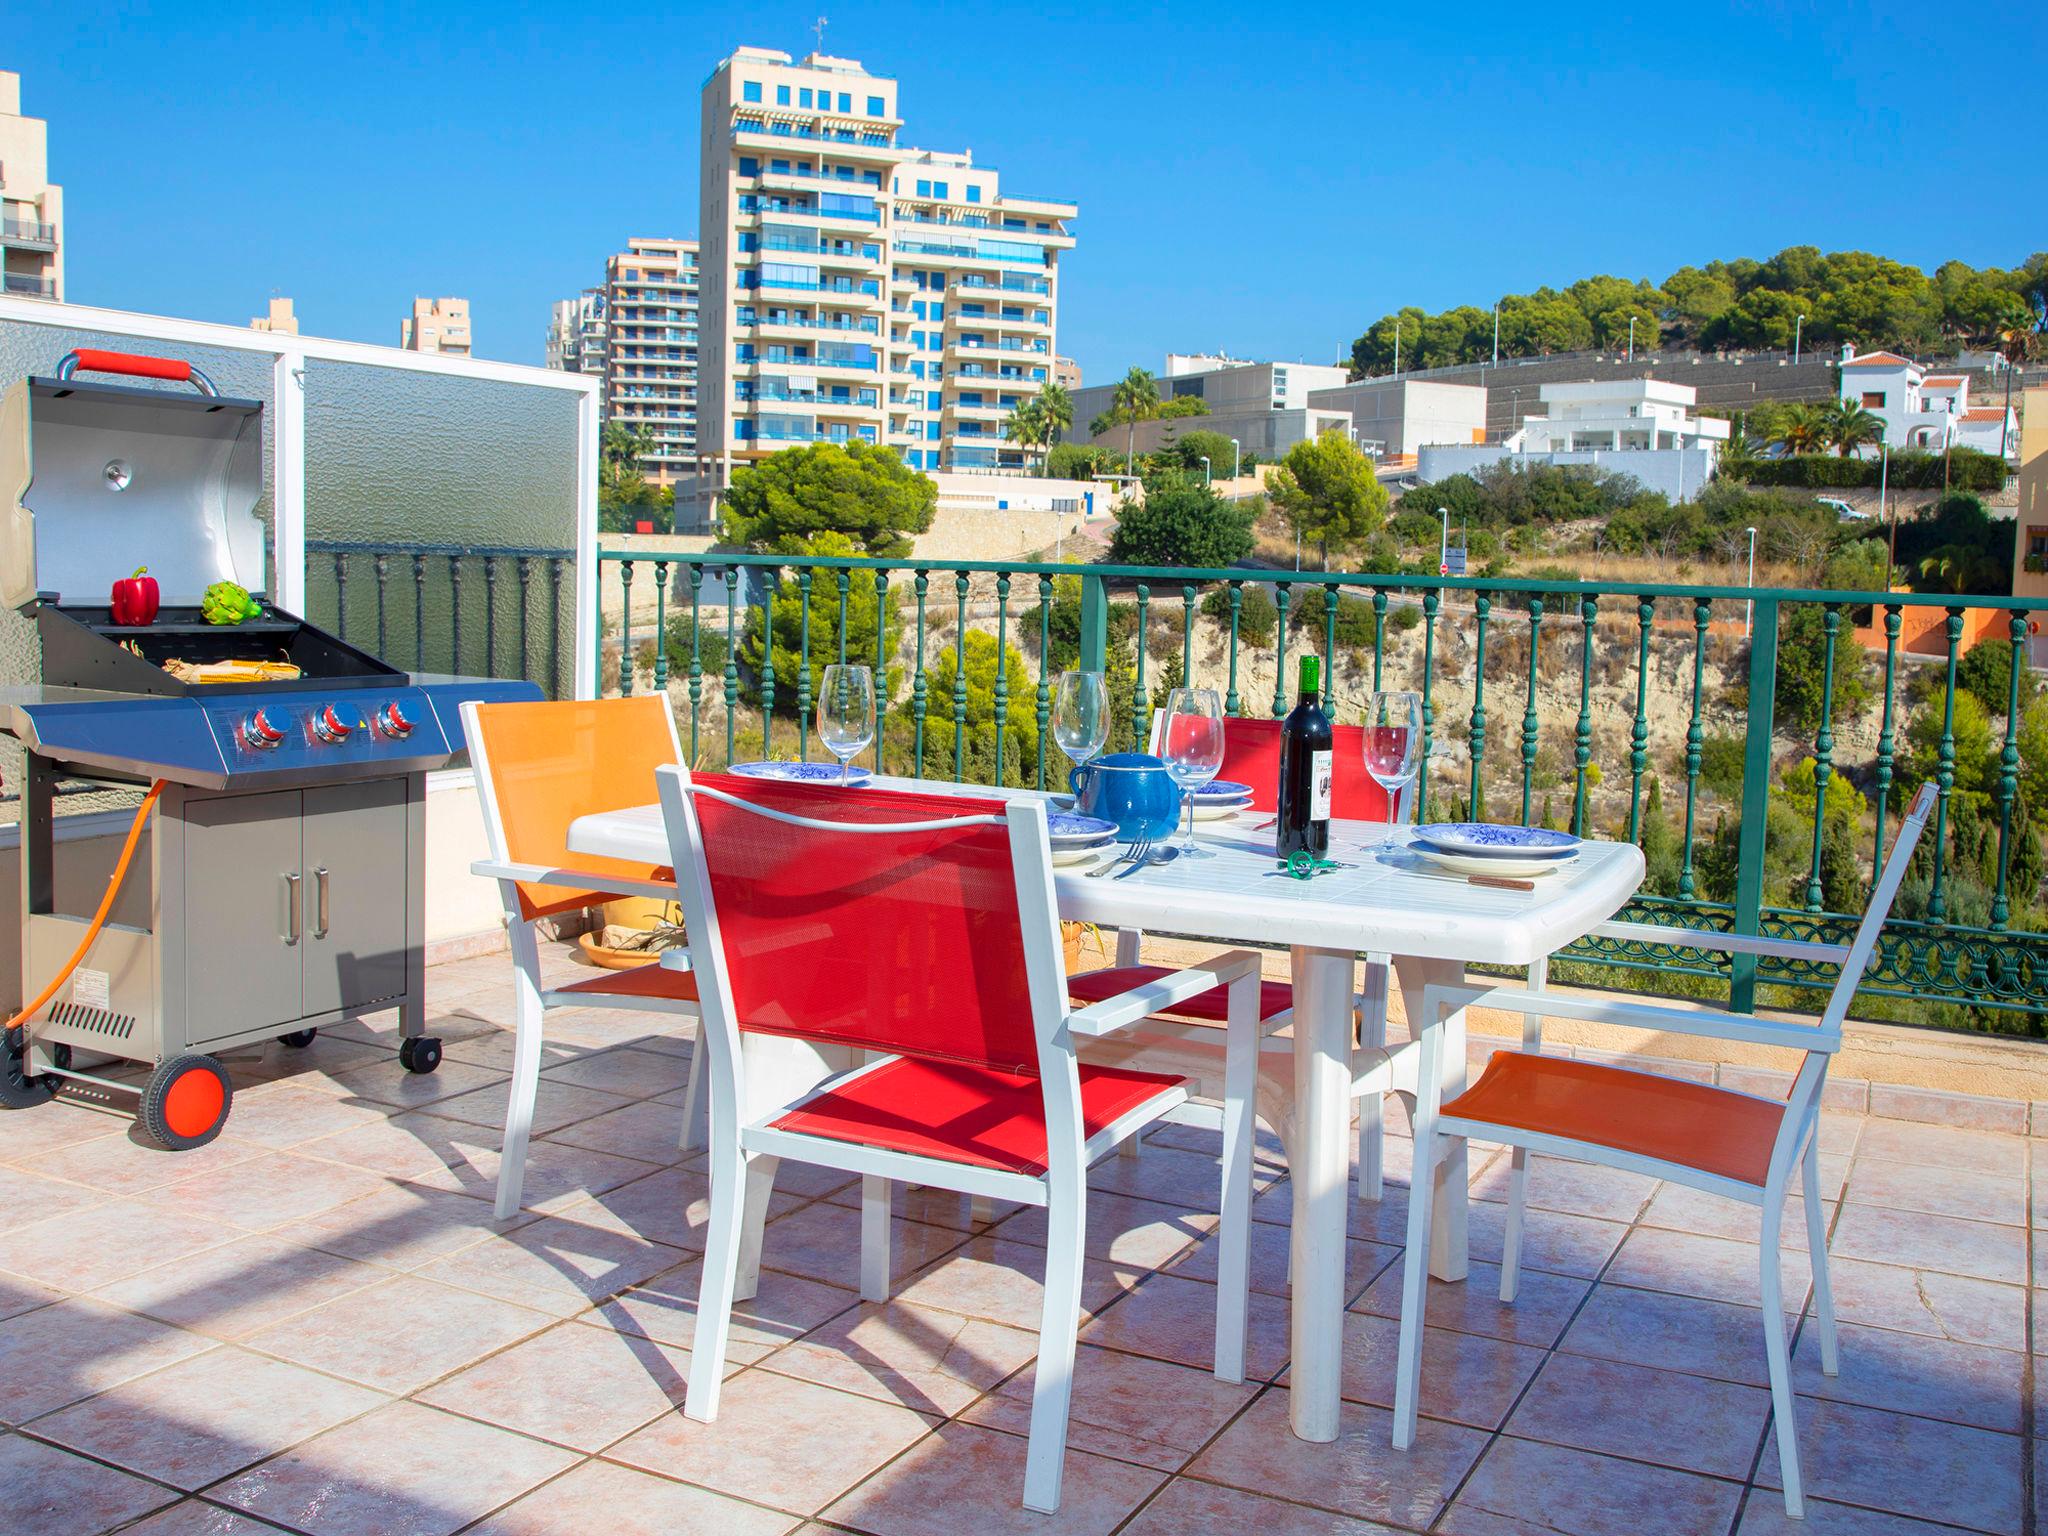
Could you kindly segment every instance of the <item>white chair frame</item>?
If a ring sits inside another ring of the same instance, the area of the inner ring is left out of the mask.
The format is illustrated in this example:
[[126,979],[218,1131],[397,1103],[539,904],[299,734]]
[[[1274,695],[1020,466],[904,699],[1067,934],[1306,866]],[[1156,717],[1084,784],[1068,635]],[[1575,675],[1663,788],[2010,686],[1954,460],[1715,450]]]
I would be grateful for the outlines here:
[[[1508,1144],[1514,1152],[1499,1294],[1504,1302],[1513,1301],[1518,1283],[1527,1157],[1533,1151],[1640,1173],[1761,1208],[1760,1301],[1787,1518],[1803,1519],[1804,1503],[1780,1270],[1783,1206],[1796,1165],[1802,1185],[1822,1371],[1837,1375],[1838,1353],[1815,1133],[1829,1058],[1841,1047],[1843,1021],[1870,960],[1935,800],[1934,786],[1924,785],[1903,820],[1852,942],[1846,947],[1619,924],[1617,937],[1662,937],[1688,946],[1840,963],[1840,970],[1820,1019],[1812,1025],[1770,1021],[1716,1007],[1655,1005],[1622,999],[1568,997],[1530,987],[1432,986],[1425,988],[1415,1127],[1415,1171],[1411,1181],[1392,1443],[1398,1450],[1412,1446],[1417,1428],[1432,1202],[1414,1194],[1430,1188],[1445,1140],[1463,1137]],[[1443,1026],[1474,1005],[1525,1013],[1522,1051],[1540,1055],[1542,1018],[1564,1017],[1737,1042],[1795,1049],[1806,1053],[1790,1088],[1762,1185],[1592,1143],[1441,1113],[1441,1053],[1463,1033]]]
[[[731,1311],[750,1244],[759,1250],[759,1213],[783,1156],[862,1176],[862,1294],[878,1302],[888,1296],[890,1189],[898,1181],[1046,1207],[1048,1246],[1023,1503],[1047,1513],[1059,1508],[1081,1298],[1088,1166],[1186,1099],[1185,1086],[1166,1090],[1084,1140],[1076,1043],[1108,1035],[1216,986],[1229,987],[1228,1032],[1241,1046],[1232,1060],[1250,1064],[1258,998],[1259,956],[1239,949],[1081,1010],[1068,1003],[1043,803],[1013,800],[1002,814],[888,824],[818,821],[759,806],[690,781],[680,767],[656,773],[703,1003],[699,1045],[706,1061],[710,1135],[710,1217],[684,1414],[705,1423],[716,1418]],[[842,832],[880,833],[1005,824],[1013,858],[1048,1141],[1047,1172],[1037,1177],[775,1128],[773,1123],[794,1107],[879,1065],[875,1060],[829,1077],[810,1094],[769,1106],[749,1101],[746,1064],[694,802],[704,796],[775,821]],[[1219,1377],[1242,1380],[1246,1330],[1251,1134],[1248,1085],[1242,1085],[1225,1117],[1225,1207],[1220,1255],[1223,1273],[1238,1281],[1219,1285],[1215,1367]],[[1234,1207],[1227,1192],[1240,1184],[1244,1194]]]
[[[496,880],[503,905],[514,972],[515,1046],[495,1203],[496,1218],[507,1219],[519,1209],[543,1049],[545,1012],[556,1007],[628,1011],[686,1017],[697,1016],[699,1005],[682,1000],[550,989],[541,980],[537,926],[541,920],[524,917],[517,886],[537,883],[666,901],[678,899],[675,885],[569,868],[554,868],[511,861],[493,786],[485,732],[479,726],[476,700],[461,704],[461,715],[487,835],[489,857],[471,864],[472,874]],[[683,1152],[704,1143],[705,1121],[699,1048],[693,1049],[678,1146]],[[668,729],[679,767],[684,759],[671,715]]]

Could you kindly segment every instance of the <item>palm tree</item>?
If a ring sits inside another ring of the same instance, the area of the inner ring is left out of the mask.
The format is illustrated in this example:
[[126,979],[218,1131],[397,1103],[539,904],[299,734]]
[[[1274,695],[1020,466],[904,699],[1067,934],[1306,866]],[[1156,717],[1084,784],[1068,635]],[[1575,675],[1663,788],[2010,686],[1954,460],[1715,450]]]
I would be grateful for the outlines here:
[[1883,437],[1884,423],[1880,418],[1859,404],[1843,398],[1825,411],[1825,425],[1827,440],[1842,458],[1850,457],[1862,445],[1879,441]]
[[1135,426],[1139,420],[1151,419],[1158,413],[1160,398],[1155,377],[1149,370],[1134,367],[1115,385],[1112,397],[1112,414],[1127,426],[1127,475],[1132,473],[1135,455]]
[[1973,589],[1985,587],[1999,575],[1993,565],[1980,551],[1961,545],[1946,545],[1936,549],[1919,561],[1917,568],[1919,576],[1929,589],[1960,595]]
[[1059,443],[1063,431],[1071,429],[1073,422],[1073,404],[1069,390],[1056,382],[1047,381],[1042,385],[1036,401],[1044,412],[1051,443]]
[[1831,414],[1826,407],[1800,403],[1787,412],[1770,440],[1791,454],[1820,452],[1829,442],[1828,420]]
[[1042,448],[1049,441],[1051,426],[1041,399],[1031,398],[1014,407],[1004,422],[1003,434],[1005,439],[1016,443],[1026,450],[1027,456],[1034,449]]

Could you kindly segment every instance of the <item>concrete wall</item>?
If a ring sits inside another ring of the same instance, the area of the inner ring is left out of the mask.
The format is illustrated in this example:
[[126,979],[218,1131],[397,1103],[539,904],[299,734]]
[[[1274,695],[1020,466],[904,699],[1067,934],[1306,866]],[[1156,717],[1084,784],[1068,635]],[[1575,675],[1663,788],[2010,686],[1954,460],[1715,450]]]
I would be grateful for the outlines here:
[[1424,446],[1436,444],[1468,445],[1485,441],[1487,392],[1475,386],[1409,379],[1373,379],[1311,392],[1310,403],[1315,407],[1348,413],[1359,440],[1381,443],[1385,457],[1416,454]]
[[[1279,411],[1261,408],[1253,411],[1138,422],[1134,437],[1136,453],[1148,453],[1192,431],[1210,431],[1239,441],[1245,451],[1266,460],[1282,457],[1291,446],[1329,429],[1348,430],[1351,424],[1346,413],[1321,408]],[[1083,424],[1074,439],[1122,453],[1126,447],[1129,429],[1119,425],[1097,438],[1087,438]],[[1216,476],[1228,476],[1231,466],[1228,462],[1211,467]]]
[[1461,473],[1472,473],[1493,463],[1511,461],[1523,466],[1535,464],[1584,465],[1633,477],[1646,488],[1661,492],[1675,502],[1694,497],[1711,476],[1714,464],[1714,452],[1704,449],[1633,450],[1513,454],[1499,444],[1480,446],[1425,446],[1418,453],[1418,477],[1424,485]]

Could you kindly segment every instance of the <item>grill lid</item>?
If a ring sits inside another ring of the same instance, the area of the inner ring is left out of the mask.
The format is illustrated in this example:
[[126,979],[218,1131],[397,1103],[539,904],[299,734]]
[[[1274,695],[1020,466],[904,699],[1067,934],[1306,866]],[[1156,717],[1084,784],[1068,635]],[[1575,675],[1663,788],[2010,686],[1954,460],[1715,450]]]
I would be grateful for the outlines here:
[[[256,591],[264,582],[264,525],[254,510],[262,491],[261,402],[220,397],[198,371],[181,362],[83,351],[65,359],[54,378],[30,377],[8,388],[0,407],[0,601],[25,609],[42,597],[69,605],[105,605],[112,583],[146,564],[166,606],[196,606],[211,583],[229,579]],[[202,393],[79,382],[70,377],[73,366],[195,383]]]

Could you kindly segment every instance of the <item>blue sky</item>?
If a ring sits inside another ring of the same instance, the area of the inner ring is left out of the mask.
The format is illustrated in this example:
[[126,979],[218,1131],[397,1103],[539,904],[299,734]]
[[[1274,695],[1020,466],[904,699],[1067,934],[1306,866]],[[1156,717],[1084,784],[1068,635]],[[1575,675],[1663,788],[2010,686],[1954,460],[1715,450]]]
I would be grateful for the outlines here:
[[66,188],[69,292],[73,300],[241,324],[275,291],[292,295],[308,333],[390,343],[414,293],[468,295],[480,355],[538,364],[549,302],[593,282],[627,234],[694,235],[699,87],[716,59],[743,42],[804,52],[823,9],[828,49],[900,78],[908,142],[971,150],[1015,191],[1077,200],[1079,245],[1065,266],[1060,342],[1094,382],[1175,349],[1331,362],[1372,318],[1401,303],[1437,308],[1604,271],[1660,279],[1677,265],[1807,244],[1875,250],[1929,268],[1949,257],[2004,265],[2048,244],[2048,179],[2027,88],[2048,62],[2037,6],[1681,5],[1590,12],[1569,6],[1047,5],[618,5],[585,14],[457,4],[339,11],[231,4],[113,9],[0,0],[0,66],[21,72],[27,112],[49,119],[53,173]]

